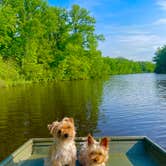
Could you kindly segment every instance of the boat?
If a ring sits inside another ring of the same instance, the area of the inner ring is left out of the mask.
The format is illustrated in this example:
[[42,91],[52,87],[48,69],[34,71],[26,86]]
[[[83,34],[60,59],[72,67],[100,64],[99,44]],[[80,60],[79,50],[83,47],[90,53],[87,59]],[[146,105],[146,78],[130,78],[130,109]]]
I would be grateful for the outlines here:
[[[123,136],[121,137],[109,137],[111,141],[110,142],[110,146],[109,159],[107,163],[107,166],[166,166],[166,151],[158,145],[148,138],[143,136]],[[49,147],[54,142],[53,138],[33,138],[29,140],[14,152],[1,162],[0,161],[0,166],[43,166],[44,162],[45,157],[46,158],[48,151]],[[81,138],[80,137],[76,138],[76,143],[78,151],[81,144],[86,141],[85,137]],[[79,162],[77,161],[75,166],[79,166]],[[96,138],[99,139],[101,138]]]

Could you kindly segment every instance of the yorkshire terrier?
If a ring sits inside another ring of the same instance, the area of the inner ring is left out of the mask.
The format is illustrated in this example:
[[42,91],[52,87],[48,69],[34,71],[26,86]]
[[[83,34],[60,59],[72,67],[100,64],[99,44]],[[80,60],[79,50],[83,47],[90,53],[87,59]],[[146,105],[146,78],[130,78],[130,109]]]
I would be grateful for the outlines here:
[[51,136],[52,134],[55,140],[54,144],[51,146],[48,159],[46,160],[45,161],[45,166],[75,166],[76,158],[76,148],[75,143],[74,141],[76,132],[75,131],[74,121],[73,118],[70,118],[66,117],[61,121],[56,121],[51,124],[48,125],[48,129],[49,129]]
[[79,157],[79,161],[82,166],[105,166],[106,163],[108,159],[109,155],[109,142],[108,138],[102,138],[100,142],[98,142],[90,135],[88,135],[87,141],[82,147],[80,151]]

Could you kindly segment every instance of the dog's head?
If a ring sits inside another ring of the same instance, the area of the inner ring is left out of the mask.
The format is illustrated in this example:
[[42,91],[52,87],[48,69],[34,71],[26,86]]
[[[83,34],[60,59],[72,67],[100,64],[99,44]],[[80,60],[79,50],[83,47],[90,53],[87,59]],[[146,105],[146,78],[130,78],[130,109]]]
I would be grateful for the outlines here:
[[53,123],[48,125],[48,128],[50,132],[50,134],[52,134],[56,139],[65,141],[68,140],[73,140],[75,137],[75,131],[74,122],[73,118],[70,118],[66,117],[64,118],[63,119],[63,120],[59,122],[57,121],[53,122]]
[[104,163],[106,163],[106,162],[108,159],[109,143],[109,142],[108,138],[102,138],[100,142],[97,142],[90,134],[87,139],[88,149],[88,156],[89,162],[91,166],[99,166]]

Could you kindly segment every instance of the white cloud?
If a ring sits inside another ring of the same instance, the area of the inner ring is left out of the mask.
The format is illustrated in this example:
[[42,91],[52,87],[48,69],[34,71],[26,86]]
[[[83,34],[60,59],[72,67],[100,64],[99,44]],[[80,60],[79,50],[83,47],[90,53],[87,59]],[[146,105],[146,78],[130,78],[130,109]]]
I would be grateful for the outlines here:
[[[129,59],[138,60],[144,60],[151,61],[157,48],[160,46],[164,45],[166,43],[166,39],[164,37],[165,33],[161,33],[157,30],[157,32],[155,32],[155,27],[154,25],[152,30],[152,23],[151,25],[131,26],[115,26],[105,27],[104,29],[108,31],[110,30],[106,36],[105,34],[106,40],[104,43],[100,43],[99,49],[101,49],[103,53],[104,56],[119,57],[125,57]],[[156,28],[160,28],[158,25]],[[110,32],[113,30],[113,33]]]
[[134,35],[129,35],[117,36],[118,41],[120,42],[128,45],[129,43],[132,46],[139,46],[143,47],[148,45],[152,45],[157,42],[158,44],[158,41],[161,41],[161,38],[160,37],[156,35],[152,35],[140,34],[141,35],[135,34],[136,35],[132,34]]
[[128,25],[124,26],[123,24],[123,26],[111,25],[106,25],[102,26],[104,25],[97,26],[97,29],[99,33],[103,33],[107,35],[107,36],[109,35],[113,36],[111,35],[126,34],[149,34],[150,32],[146,29],[144,28],[147,26],[149,26],[149,24],[145,25],[145,24],[143,25]]
[[166,25],[166,18],[162,18],[158,19],[158,20],[154,22],[154,25]]
[[158,5],[164,10],[166,10],[166,0],[157,0],[157,5]]

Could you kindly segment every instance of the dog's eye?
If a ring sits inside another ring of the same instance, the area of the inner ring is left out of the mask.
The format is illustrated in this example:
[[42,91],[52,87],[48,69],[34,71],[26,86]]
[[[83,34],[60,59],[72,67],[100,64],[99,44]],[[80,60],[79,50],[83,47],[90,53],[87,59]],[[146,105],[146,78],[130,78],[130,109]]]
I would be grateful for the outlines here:
[[66,128],[70,129],[72,127],[69,126]]
[[100,157],[102,154],[100,151],[99,153]]
[[94,155],[95,153],[96,152],[91,152],[90,155]]

